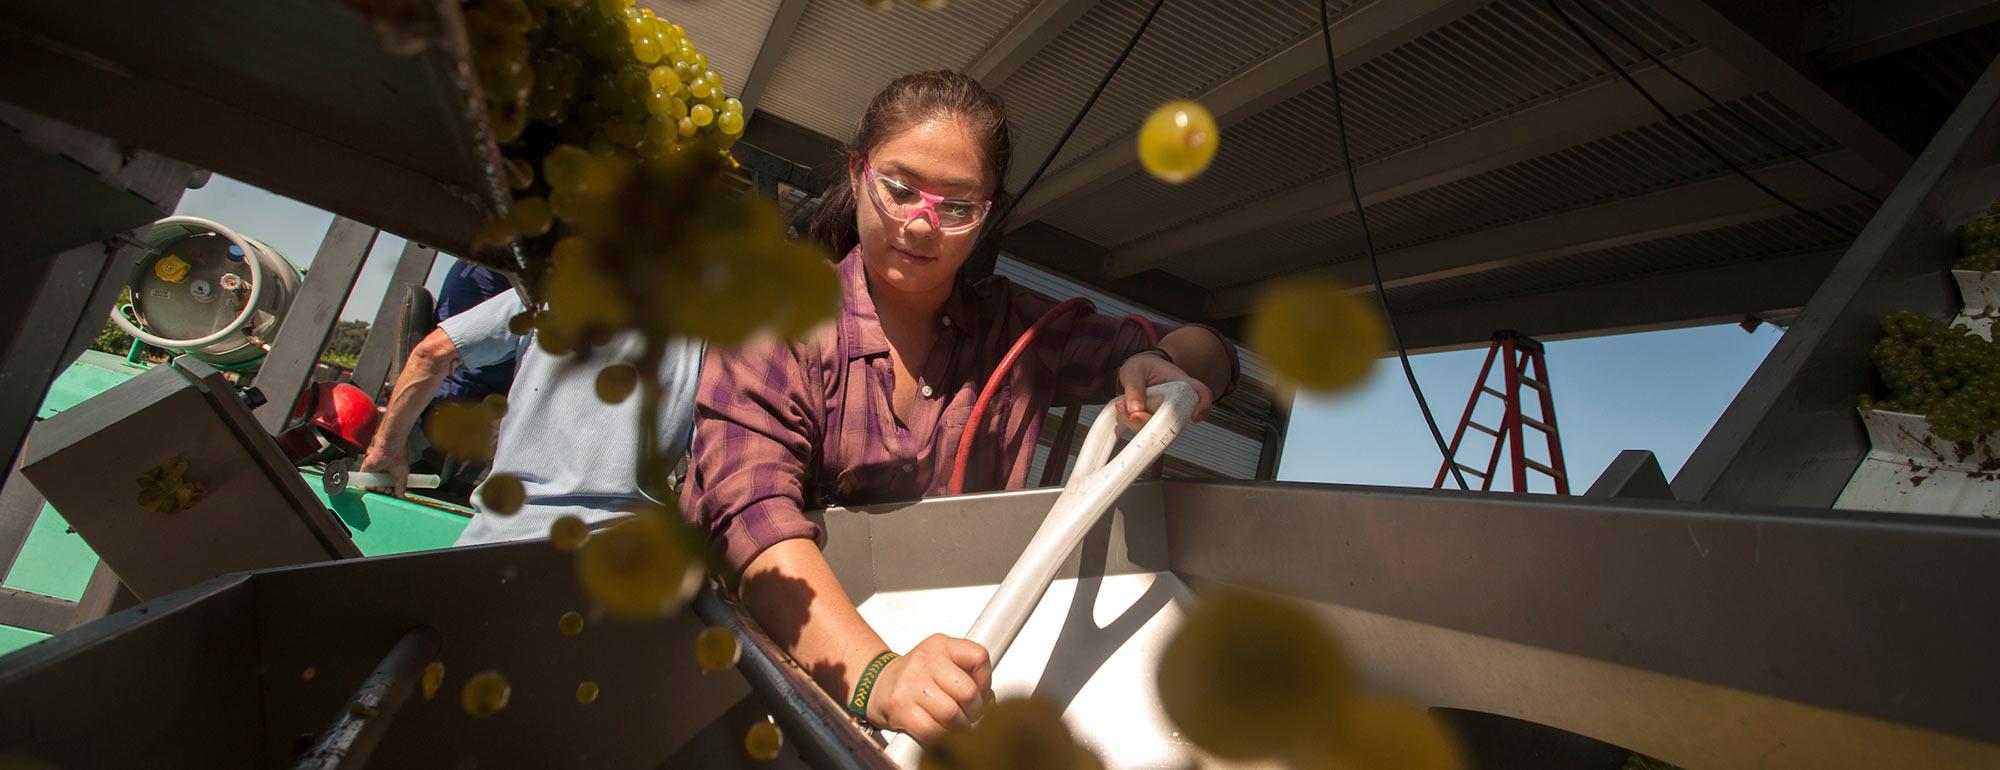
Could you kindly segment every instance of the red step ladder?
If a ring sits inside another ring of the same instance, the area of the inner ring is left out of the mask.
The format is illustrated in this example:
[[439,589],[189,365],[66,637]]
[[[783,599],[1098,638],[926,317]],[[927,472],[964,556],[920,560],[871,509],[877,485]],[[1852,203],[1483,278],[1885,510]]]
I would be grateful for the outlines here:
[[[1462,473],[1480,477],[1482,491],[1491,491],[1503,447],[1510,448],[1514,492],[1528,492],[1527,471],[1533,470],[1551,477],[1558,495],[1570,493],[1542,345],[1537,341],[1509,329],[1495,333],[1462,418],[1448,446],[1448,458],[1440,468],[1433,487],[1442,489],[1454,463]],[[1456,460],[1468,427],[1492,436],[1494,441],[1489,460],[1483,472]],[[1503,415],[1499,426],[1491,427],[1474,422],[1473,416],[1483,394],[1498,397],[1503,402]],[[1535,429],[1546,438],[1549,460],[1547,465],[1526,457],[1523,427]],[[1540,419],[1523,415],[1521,408],[1521,389],[1524,385],[1539,392]],[[1501,359],[1504,376],[1503,389],[1496,389],[1487,383],[1497,357]]]

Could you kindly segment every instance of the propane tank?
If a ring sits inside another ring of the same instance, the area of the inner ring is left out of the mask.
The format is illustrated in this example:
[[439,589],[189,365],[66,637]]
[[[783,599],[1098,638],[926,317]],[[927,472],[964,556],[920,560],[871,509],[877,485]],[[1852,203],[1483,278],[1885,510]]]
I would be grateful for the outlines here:
[[136,339],[172,352],[192,355],[220,369],[241,371],[254,367],[266,353],[303,279],[300,269],[275,249],[208,219],[176,215],[156,222],[147,233],[148,252],[135,266],[127,284],[132,302],[112,309],[111,320]]

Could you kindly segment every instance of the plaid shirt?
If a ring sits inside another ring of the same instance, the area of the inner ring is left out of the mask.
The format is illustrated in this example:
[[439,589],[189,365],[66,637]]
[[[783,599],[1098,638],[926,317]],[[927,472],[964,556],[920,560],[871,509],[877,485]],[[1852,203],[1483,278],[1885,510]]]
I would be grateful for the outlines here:
[[[785,539],[810,538],[823,544],[824,532],[801,511],[826,505],[908,500],[946,493],[960,437],[981,388],[1016,338],[1056,303],[997,278],[957,287],[941,311],[939,332],[916,382],[919,390],[912,412],[899,421],[890,407],[895,377],[888,345],[866,286],[865,269],[857,250],[838,265],[844,299],[836,321],[804,341],[757,343],[730,352],[711,348],[702,367],[688,475],[681,498],[684,516],[703,528],[737,573],[766,548]],[[1151,343],[1135,321],[1073,311],[1044,330],[995,395],[972,447],[966,491],[1025,488],[1044,414],[1052,405],[1107,400],[1114,394],[1116,373],[1122,362]],[[1237,376],[1233,345],[1225,344],[1231,355],[1231,386]]]

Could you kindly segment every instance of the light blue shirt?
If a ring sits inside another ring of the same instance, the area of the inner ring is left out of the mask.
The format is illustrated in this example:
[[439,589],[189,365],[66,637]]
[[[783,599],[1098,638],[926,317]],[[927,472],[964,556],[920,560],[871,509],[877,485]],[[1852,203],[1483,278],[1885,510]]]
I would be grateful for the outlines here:
[[[594,526],[648,500],[637,487],[639,400],[637,393],[618,404],[604,403],[595,393],[597,373],[613,364],[635,362],[643,347],[637,332],[622,333],[584,358],[551,355],[533,343],[533,335],[512,335],[507,323],[526,308],[516,291],[506,291],[441,323],[467,367],[481,367],[509,360],[517,360],[517,371],[507,395],[509,407],[501,423],[491,472],[515,475],[524,483],[525,505],[513,515],[497,516],[480,504],[479,489],[471,497],[478,511],[455,545],[464,545],[545,537],[553,521],[565,514],[574,514]],[[676,339],[668,344],[659,376],[663,394],[658,425],[660,443],[675,463],[686,452],[691,435],[695,395],[703,347],[699,341]]]

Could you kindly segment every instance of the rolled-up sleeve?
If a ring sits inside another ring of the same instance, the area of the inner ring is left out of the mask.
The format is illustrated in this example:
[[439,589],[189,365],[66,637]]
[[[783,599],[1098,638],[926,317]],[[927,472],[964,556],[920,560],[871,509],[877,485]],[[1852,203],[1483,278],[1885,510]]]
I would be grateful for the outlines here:
[[515,358],[525,341],[524,336],[513,334],[508,327],[511,319],[526,310],[517,292],[505,291],[446,319],[438,325],[452,341],[464,365],[468,368],[484,367]]
[[[1127,358],[1155,344],[1145,323],[1129,316],[1111,316],[1089,311],[1073,312],[1050,330],[1062,332],[1064,343],[1060,348],[1051,347],[1044,354],[1045,364],[1054,370],[1057,396],[1063,400],[1108,399],[1114,392],[1118,370]],[[1228,360],[1229,374],[1226,387],[1214,395],[1218,399],[1234,389],[1241,370],[1235,346],[1218,331],[1205,325],[1191,324],[1214,335],[1225,351]],[[1027,303],[1036,317],[1054,305],[1027,294]],[[1162,325],[1151,329],[1163,338],[1180,327]]]
[[689,472],[681,494],[683,517],[706,532],[711,546],[724,556],[732,579],[766,549],[779,542],[797,537],[823,541],[822,529],[803,515],[805,475],[817,429],[817,395],[808,384],[805,368],[792,346],[774,342],[728,351],[711,348],[706,355],[697,392]]

